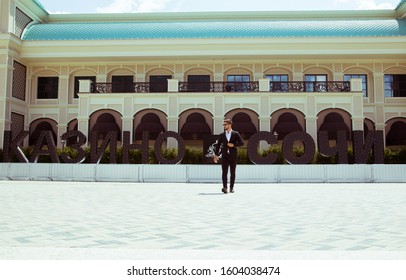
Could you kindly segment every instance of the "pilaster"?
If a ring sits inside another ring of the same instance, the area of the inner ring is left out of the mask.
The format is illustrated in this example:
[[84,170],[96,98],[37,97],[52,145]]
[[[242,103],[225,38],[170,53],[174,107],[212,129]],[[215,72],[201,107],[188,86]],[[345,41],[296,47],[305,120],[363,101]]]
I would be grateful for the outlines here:
[[123,118],[122,116],[122,132],[126,131],[130,132],[130,139],[133,139],[133,128],[132,130],[133,124],[133,118],[128,116],[124,116]]
[[317,124],[317,117],[311,117],[309,116],[305,118],[306,120],[306,133],[307,133],[313,138],[316,145],[317,146],[318,137],[317,136],[318,129]]
[[0,33],[14,33],[15,11],[16,7],[15,2],[14,0],[4,0],[0,1]]
[[11,122],[11,102],[10,102],[12,94],[13,65],[13,59],[7,50],[5,53],[0,53],[0,130],[0,148],[4,147],[3,146],[4,140],[4,130],[10,130]]
[[[178,132],[178,127],[179,117],[175,116],[169,116],[167,117],[168,127],[168,131],[171,131]],[[178,147],[177,140],[173,138],[168,138],[167,141],[167,148],[176,148]]]

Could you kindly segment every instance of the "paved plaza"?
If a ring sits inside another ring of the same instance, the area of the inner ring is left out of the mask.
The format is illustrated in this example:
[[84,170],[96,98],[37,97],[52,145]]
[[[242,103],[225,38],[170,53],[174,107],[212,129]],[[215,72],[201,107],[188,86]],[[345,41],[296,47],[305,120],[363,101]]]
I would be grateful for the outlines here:
[[0,259],[30,259],[41,258],[50,259],[146,258],[156,259],[175,258],[211,258],[232,257],[250,258],[279,257],[305,258],[317,252],[318,256],[349,257],[356,255],[369,258],[406,259],[406,184],[236,184],[236,193],[223,195],[219,184],[118,183],[78,182],[0,181]]

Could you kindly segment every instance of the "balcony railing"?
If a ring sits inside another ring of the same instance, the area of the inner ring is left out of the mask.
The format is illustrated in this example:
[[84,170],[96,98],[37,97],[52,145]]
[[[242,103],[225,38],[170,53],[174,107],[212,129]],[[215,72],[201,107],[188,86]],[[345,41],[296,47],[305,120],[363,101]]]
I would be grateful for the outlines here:
[[192,82],[194,83],[188,82],[179,82],[179,92],[259,92],[259,82],[214,82],[200,83]]
[[[351,86],[349,81],[337,81],[317,82],[298,81],[294,82],[269,82],[269,92],[351,92]],[[179,82],[177,90],[179,92],[259,92],[260,90],[259,82],[208,82],[204,83],[188,82]],[[168,83],[163,83],[135,82],[137,83],[95,83],[91,85],[91,93],[139,93],[162,92],[168,92]],[[171,90],[171,92],[176,92],[176,88],[175,90]]]
[[139,93],[160,92],[168,92],[168,87],[167,83],[159,83],[139,82],[134,83],[94,83],[91,88],[91,93]]
[[302,82],[270,82],[270,91],[273,92],[350,92],[351,90],[350,81],[338,81],[316,82],[312,82],[304,81]]

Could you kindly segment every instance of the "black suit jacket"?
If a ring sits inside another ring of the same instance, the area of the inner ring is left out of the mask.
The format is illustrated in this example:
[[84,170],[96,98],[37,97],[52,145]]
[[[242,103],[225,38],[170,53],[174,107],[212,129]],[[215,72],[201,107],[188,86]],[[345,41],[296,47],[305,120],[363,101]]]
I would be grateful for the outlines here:
[[[230,141],[228,141],[225,132],[219,134],[219,139],[218,137],[217,145],[215,151],[215,153],[218,157],[220,150],[220,146],[221,148],[221,152],[223,157],[224,157],[228,155],[233,159],[237,159],[237,147],[242,146],[244,143],[240,135],[237,131],[232,130],[231,132],[231,136]],[[234,147],[231,148],[227,146],[227,143],[233,143]]]

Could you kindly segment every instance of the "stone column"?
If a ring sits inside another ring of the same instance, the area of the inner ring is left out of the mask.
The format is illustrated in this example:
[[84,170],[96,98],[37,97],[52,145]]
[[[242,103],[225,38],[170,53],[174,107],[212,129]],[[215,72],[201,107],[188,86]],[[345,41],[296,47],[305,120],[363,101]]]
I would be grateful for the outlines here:
[[69,79],[69,75],[60,75],[59,78],[58,100],[59,106],[58,132],[57,139],[57,146],[61,148],[62,147],[61,138],[62,134],[66,133],[68,118],[68,99]]
[[260,79],[259,82],[259,91],[262,92],[269,92],[270,90],[270,80],[268,79]]
[[[178,126],[179,118],[180,117],[175,116],[171,116],[170,118],[169,115],[167,119],[168,123],[168,131],[171,131],[178,132],[179,128]],[[174,148],[178,148],[178,144],[176,139],[172,138],[168,138],[167,141],[167,148],[169,149]]]
[[[265,116],[265,115],[259,117],[259,131],[270,131],[271,119],[269,116]],[[269,148],[269,144],[265,141],[260,141],[259,148],[262,153],[263,150],[267,150]]]
[[179,90],[179,81],[176,79],[169,79],[167,80],[168,84],[168,92],[178,92]]
[[130,133],[130,138],[132,142],[133,139],[134,128],[133,126],[134,120],[133,101],[133,97],[129,96],[125,96],[124,99],[123,113],[122,122],[122,132],[127,131],[131,132]]
[[10,102],[12,94],[13,65],[12,66],[13,61],[12,56],[7,52],[4,54],[0,54],[0,148],[2,148],[4,143],[4,130],[10,130],[11,124],[11,102]]
[[315,144],[317,148],[317,143],[318,139],[317,135],[318,131],[317,122],[318,117],[311,116],[307,116],[306,118],[305,116],[306,122],[306,133],[308,133],[313,139],[315,143]]
[[318,130],[317,121],[318,117],[317,116],[317,110],[316,105],[317,107],[317,101],[315,96],[313,95],[308,95],[307,98],[306,117],[305,116],[306,124],[306,131],[314,140],[317,148],[317,141],[318,137],[317,136]]
[[86,136],[88,145],[89,145],[89,114],[88,110],[89,104],[89,96],[79,95],[78,110],[78,130],[84,134]]
[[136,81],[136,82],[143,83],[141,82],[146,82],[146,79],[145,74],[137,74],[135,75]]
[[130,116],[125,116],[123,117],[122,118],[122,133],[124,133],[124,131],[128,131],[130,134],[130,143],[134,142],[133,141],[133,131],[134,133],[133,124],[133,118]]
[[214,73],[213,77],[215,82],[223,82],[224,80],[224,74],[222,73]]
[[224,131],[223,127],[223,123],[224,117],[222,116],[214,116],[213,119],[214,126],[213,129],[213,134],[216,135],[217,135],[223,132]]
[[185,81],[184,80],[184,74],[182,73],[176,73],[173,75],[173,79],[177,80],[181,82]]
[[16,7],[15,2],[14,0],[4,0],[0,1],[0,33],[14,33],[15,11]]
[[79,80],[79,93],[90,93],[91,91],[91,87],[92,81],[90,80]]

